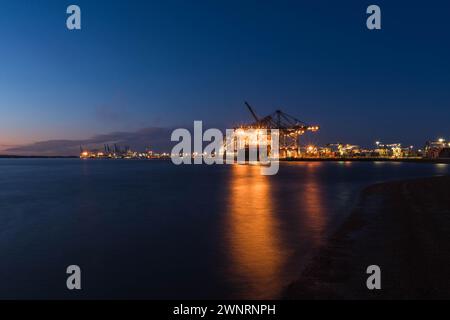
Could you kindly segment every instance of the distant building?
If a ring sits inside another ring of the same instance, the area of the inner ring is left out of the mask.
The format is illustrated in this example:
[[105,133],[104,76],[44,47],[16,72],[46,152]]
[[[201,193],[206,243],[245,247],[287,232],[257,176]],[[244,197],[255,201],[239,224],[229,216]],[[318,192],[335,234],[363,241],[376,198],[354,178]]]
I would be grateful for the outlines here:
[[410,149],[412,148],[402,148],[401,144],[400,143],[388,144],[382,144],[379,142],[376,143],[376,148],[373,152],[375,156],[381,157],[392,158],[401,158],[408,157],[410,153]]
[[346,158],[359,157],[362,155],[362,151],[360,147],[356,145],[338,143],[335,143],[331,144],[327,144],[325,148],[323,148],[323,154],[324,154],[328,157]]
[[450,141],[446,141],[445,139],[440,139],[436,141],[429,141],[426,143],[425,150],[425,157],[428,158],[435,159],[450,158]]
[[131,150],[130,147],[127,146],[122,149],[114,143],[114,146],[104,145],[104,150],[94,149],[96,150],[89,150],[83,149],[80,145],[80,158],[85,159],[154,159],[169,158],[169,153],[155,153],[149,148],[144,152],[139,152]]

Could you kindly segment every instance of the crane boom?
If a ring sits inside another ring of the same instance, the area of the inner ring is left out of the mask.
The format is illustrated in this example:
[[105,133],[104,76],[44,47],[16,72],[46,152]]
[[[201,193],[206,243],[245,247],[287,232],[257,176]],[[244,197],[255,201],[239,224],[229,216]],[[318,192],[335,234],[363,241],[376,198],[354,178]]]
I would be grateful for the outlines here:
[[245,105],[246,105],[250,112],[257,122],[259,122],[259,118],[258,117],[251,106],[246,102],[245,101]]

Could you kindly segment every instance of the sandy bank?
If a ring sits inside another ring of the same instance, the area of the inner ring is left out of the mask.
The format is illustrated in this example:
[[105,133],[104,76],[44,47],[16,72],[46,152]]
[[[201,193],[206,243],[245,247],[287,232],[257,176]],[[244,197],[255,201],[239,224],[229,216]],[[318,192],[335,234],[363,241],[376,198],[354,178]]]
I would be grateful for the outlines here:
[[[362,192],[360,200],[350,217],[321,250],[304,271],[299,280],[290,285],[285,292],[285,298],[292,299],[413,299],[443,298],[450,299],[450,177],[446,176],[378,184],[368,187]],[[379,265],[382,273],[381,279],[382,290],[369,291],[366,287],[366,267],[373,264]]]

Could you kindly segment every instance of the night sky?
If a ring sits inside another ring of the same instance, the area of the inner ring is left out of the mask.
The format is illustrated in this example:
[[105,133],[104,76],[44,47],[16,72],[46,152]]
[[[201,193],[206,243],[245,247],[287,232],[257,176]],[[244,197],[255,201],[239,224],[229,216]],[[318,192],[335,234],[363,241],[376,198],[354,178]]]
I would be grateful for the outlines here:
[[[206,126],[225,128],[253,120],[242,102],[249,101],[261,116],[280,108],[305,122],[321,125],[321,132],[303,137],[307,142],[326,143],[337,141],[371,146],[377,140],[389,143],[422,146],[426,140],[443,136],[449,138],[450,100],[450,3],[446,1],[228,1],[99,1],[57,1],[2,1],[0,6],[0,151],[17,145],[55,139],[84,139],[113,132],[130,132],[157,127],[167,128],[191,127],[194,120],[203,120]],[[82,12],[82,31],[69,31],[66,27],[66,7],[71,4],[80,5]],[[382,30],[370,31],[366,28],[366,7],[371,4],[380,5],[382,12]]]

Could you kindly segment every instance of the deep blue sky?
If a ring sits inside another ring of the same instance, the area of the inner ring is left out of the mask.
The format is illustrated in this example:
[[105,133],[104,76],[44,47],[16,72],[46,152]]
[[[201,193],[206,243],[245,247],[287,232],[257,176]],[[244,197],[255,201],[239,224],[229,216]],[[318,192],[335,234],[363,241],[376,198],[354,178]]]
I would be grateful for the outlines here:
[[[246,99],[263,115],[279,108],[307,122],[320,124],[322,131],[304,138],[309,141],[324,143],[337,141],[370,145],[376,140],[418,145],[431,138],[449,136],[450,104],[450,7],[449,1],[229,1],[124,1],[77,0],[69,1],[2,1],[0,5],[0,145],[11,145],[49,139],[81,139],[96,134],[158,126],[168,127],[192,125],[192,120],[204,120],[208,126],[229,127],[252,119],[242,103]],[[382,31],[367,31],[365,10],[369,4],[378,4],[382,10]],[[78,4],[82,11],[82,31],[66,30],[66,9],[69,4]]]

